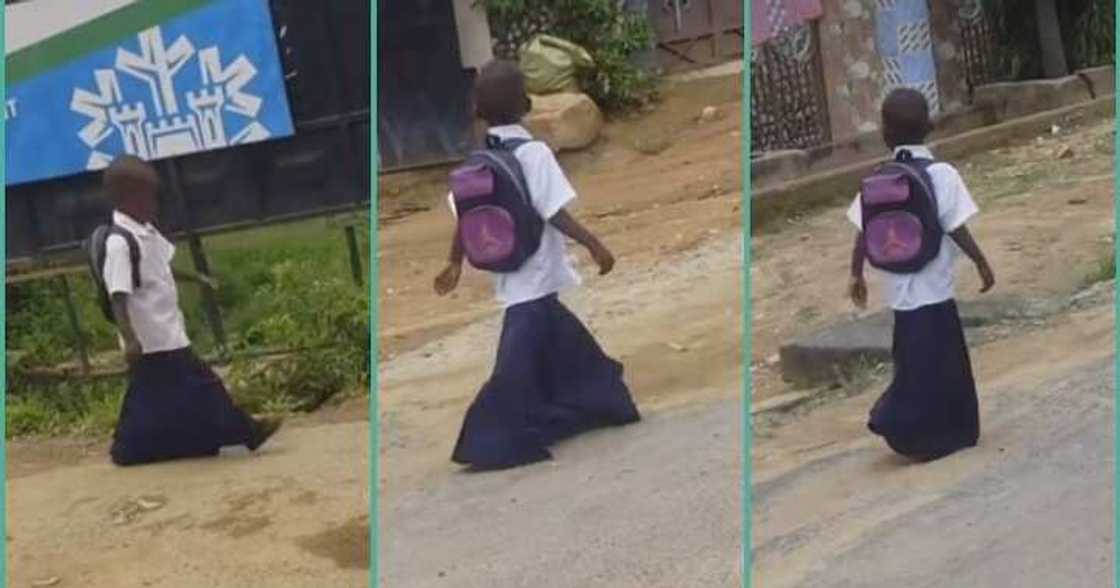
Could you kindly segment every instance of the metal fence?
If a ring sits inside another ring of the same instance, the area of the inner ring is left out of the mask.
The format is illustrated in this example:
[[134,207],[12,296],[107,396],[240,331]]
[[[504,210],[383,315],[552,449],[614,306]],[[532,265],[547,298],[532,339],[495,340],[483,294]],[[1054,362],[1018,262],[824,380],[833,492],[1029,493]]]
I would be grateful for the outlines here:
[[1014,76],[1006,58],[1006,50],[990,20],[987,16],[980,0],[963,0],[959,10],[962,46],[962,56],[966,79],[970,94],[976,87],[991,83],[1010,80]]
[[752,152],[786,149],[803,149],[825,144],[831,141],[831,135],[827,99],[825,90],[817,25],[807,23],[752,49],[751,60],[751,112]]
[[649,0],[648,13],[656,38],[657,57],[660,65],[667,71],[687,70],[741,59],[744,33],[744,3],[740,0]]

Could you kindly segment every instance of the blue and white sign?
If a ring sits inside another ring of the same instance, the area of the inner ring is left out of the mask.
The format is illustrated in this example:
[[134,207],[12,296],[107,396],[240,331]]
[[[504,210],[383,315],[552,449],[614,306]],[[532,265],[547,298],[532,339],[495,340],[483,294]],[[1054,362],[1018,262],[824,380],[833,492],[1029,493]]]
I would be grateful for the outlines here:
[[151,160],[252,143],[290,135],[294,133],[271,17],[265,0],[217,0],[144,29],[122,33],[121,42],[93,49],[77,58],[8,86],[6,149],[7,183],[11,185],[105,168],[117,155],[126,153]]

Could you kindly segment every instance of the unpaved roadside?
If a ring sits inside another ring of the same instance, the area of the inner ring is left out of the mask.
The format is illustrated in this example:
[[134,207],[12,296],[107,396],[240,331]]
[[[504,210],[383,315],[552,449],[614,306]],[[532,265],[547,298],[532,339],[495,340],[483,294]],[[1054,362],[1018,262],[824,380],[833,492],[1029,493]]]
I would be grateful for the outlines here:
[[23,476],[9,480],[7,490],[8,586],[29,586],[59,578],[56,585],[89,588],[239,588],[260,586],[302,588],[314,586],[365,587],[369,567],[368,470],[368,423],[361,422],[286,428],[258,455],[237,455],[124,469],[112,467],[103,453],[62,465],[25,471]]

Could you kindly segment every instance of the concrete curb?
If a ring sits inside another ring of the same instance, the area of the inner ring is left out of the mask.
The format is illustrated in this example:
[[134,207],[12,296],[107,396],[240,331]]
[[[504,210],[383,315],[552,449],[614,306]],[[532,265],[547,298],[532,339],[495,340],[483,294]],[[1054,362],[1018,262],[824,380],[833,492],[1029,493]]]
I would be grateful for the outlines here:
[[[812,386],[829,384],[841,381],[861,367],[892,363],[893,314],[888,309],[861,318],[840,320],[824,327],[794,338],[782,346],[779,353],[782,379],[799,386]],[[1045,299],[994,298],[990,299],[962,301],[958,302],[961,319],[967,334],[982,328],[1041,319],[1058,313],[1069,304],[1061,299]]]
[[[775,221],[813,208],[851,201],[854,196],[859,180],[883,159],[875,158],[837,168],[804,178],[786,182],[752,193],[751,231],[758,231]],[[931,146],[940,157],[946,159],[958,159],[1012,142],[1023,141],[1047,132],[1055,124],[1088,119],[1093,120],[1114,116],[1114,97],[1110,95],[1076,105],[1049,111],[974,130],[933,142]]]

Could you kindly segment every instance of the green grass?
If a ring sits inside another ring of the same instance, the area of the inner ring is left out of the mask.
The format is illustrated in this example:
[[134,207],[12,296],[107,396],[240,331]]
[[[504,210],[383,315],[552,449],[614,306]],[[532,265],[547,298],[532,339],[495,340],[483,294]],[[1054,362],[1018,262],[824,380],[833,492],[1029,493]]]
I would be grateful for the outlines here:
[[[321,219],[205,238],[204,245],[210,265],[220,285],[217,297],[230,350],[235,356],[227,382],[235,398],[249,411],[276,413],[314,409],[339,392],[358,390],[368,376],[368,294],[366,286],[353,283],[344,230]],[[125,386],[123,379],[51,381],[26,377],[28,372],[76,360],[76,348],[65,310],[63,291],[57,280],[8,285],[7,333],[9,390],[7,420],[9,436],[73,434],[98,435],[111,431]],[[94,354],[119,360],[115,330],[100,314],[91,280],[84,275],[69,277],[83,333]],[[192,284],[180,284],[180,300],[194,348],[204,355],[216,350],[217,344],[205,317],[200,289]],[[313,349],[272,362],[237,358],[246,350]],[[175,266],[193,269],[188,245],[179,243]],[[359,252],[368,252],[368,231],[359,226]],[[363,278],[368,277],[369,259],[363,259]]]
[[90,382],[59,382],[53,385],[25,385],[20,392],[9,393],[6,404],[6,425],[9,438],[37,435],[55,435],[64,434],[87,435],[103,434],[111,430],[115,422],[126,384],[123,379],[116,378]]
[[1110,248],[1107,254],[1101,257],[1091,271],[1084,277],[1082,287],[1088,287],[1101,282],[1110,281],[1114,280],[1116,275],[1116,266],[1115,249]]

